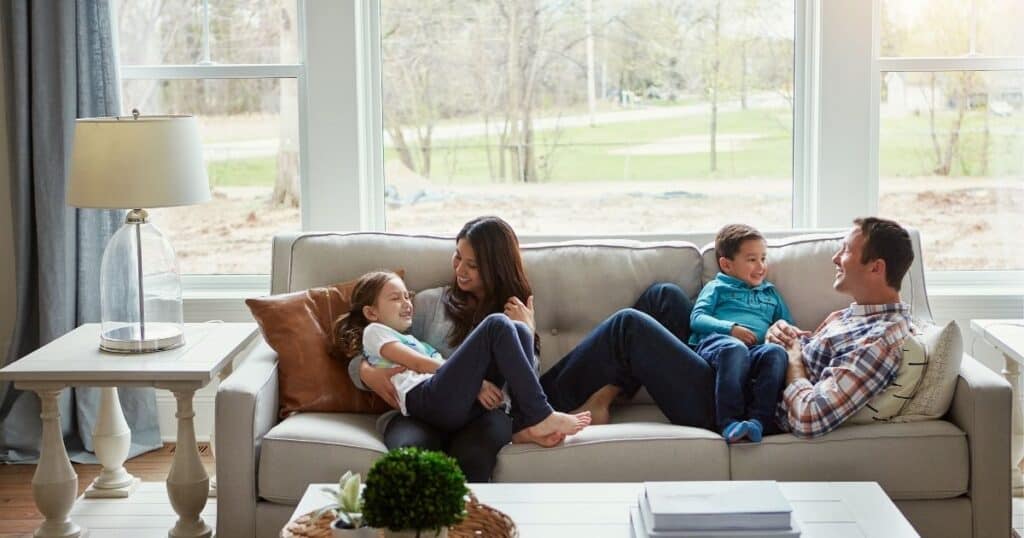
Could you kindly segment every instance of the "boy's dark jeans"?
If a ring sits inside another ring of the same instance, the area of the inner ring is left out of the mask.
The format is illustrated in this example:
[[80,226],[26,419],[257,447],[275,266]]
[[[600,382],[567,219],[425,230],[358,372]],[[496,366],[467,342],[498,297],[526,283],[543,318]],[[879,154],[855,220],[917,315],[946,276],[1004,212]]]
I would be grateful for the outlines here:
[[483,382],[494,364],[507,385],[514,404],[512,414],[514,431],[534,425],[550,415],[553,410],[548,402],[532,367],[533,335],[526,324],[512,320],[503,314],[491,314],[480,323],[431,378],[414,387],[406,396],[406,407],[410,415],[447,432],[459,430],[486,411],[476,400]]
[[715,371],[715,400],[718,432],[722,432],[729,423],[752,418],[761,422],[765,434],[780,433],[775,421],[776,407],[781,398],[784,387],[788,356],[784,348],[775,344],[762,344],[749,347],[731,335],[713,334],[704,338],[696,348],[697,352]]
[[561,411],[570,411],[582,405],[590,395],[607,385],[620,386],[626,396],[632,396],[641,386],[645,387],[661,410],[672,423],[711,429],[714,424],[714,372],[708,364],[685,344],[689,331],[689,319],[692,304],[680,287],[670,284],[656,284],[646,290],[634,307],[618,311],[592,331],[568,354],[541,376],[541,383],[553,407]]

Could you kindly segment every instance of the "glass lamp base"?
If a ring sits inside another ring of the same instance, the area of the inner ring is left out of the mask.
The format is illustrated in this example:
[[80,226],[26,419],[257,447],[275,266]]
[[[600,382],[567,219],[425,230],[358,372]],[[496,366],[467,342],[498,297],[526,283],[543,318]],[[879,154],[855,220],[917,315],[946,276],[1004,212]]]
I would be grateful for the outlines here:
[[143,353],[163,351],[179,347],[185,344],[183,331],[179,325],[172,323],[145,323],[145,339],[143,339],[138,324],[124,326],[108,330],[101,334],[100,348],[105,351],[117,353]]

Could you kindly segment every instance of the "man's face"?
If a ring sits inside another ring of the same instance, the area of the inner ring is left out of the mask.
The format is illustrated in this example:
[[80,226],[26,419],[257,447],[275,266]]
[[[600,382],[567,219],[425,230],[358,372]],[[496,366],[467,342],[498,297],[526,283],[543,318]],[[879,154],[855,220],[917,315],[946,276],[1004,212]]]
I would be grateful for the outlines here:
[[844,239],[843,245],[837,253],[833,256],[832,260],[836,267],[836,274],[833,286],[835,290],[850,295],[856,295],[866,287],[870,286],[871,263],[865,264],[861,262],[864,247],[865,239],[861,230],[857,226]]

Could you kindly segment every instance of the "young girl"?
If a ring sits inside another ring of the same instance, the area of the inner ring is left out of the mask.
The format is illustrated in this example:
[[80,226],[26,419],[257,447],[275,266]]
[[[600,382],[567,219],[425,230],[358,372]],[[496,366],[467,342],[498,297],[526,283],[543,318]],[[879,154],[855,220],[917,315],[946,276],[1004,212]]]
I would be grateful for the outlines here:
[[577,433],[591,422],[589,412],[570,414],[555,412],[549,404],[533,370],[530,358],[534,349],[532,332],[525,324],[514,322],[503,314],[491,314],[477,326],[446,362],[432,347],[405,333],[412,324],[413,306],[404,282],[398,275],[388,272],[372,272],[361,277],[353,289],[350,312],[337,320],[335,332],[341,355],[351,356],[361,351],[372,366],[383,368],[399,365],[409,369],[392,377],[402,414],[419,419],[445,431],[455,431],[485,411],[476,402],[488,370],[493,364],[505,380],[516,403],[512,417],[515,431],[526,431],[536,439],[556,434],[569,435]]

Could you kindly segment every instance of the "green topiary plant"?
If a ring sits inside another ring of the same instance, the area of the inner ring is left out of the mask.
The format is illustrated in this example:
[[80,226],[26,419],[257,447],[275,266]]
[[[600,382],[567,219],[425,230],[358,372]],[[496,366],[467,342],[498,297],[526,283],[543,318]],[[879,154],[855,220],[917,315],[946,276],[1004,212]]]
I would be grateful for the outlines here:
[[442,453],[410,447],[392,450],[373,464],[368,473],[365,486],[363,512],[364,523],[372,527],[387,528],[393,531],[415,530],[418,537],[424,529],[437,531],[461,522],[465,516],[465,497],[468,493],[465,483],[465,477],[454,459]]

